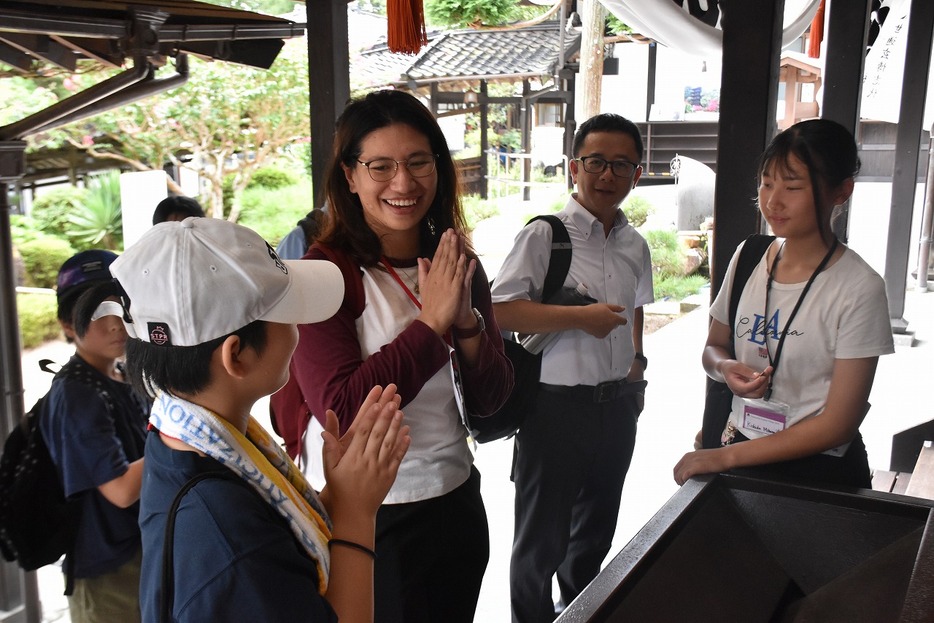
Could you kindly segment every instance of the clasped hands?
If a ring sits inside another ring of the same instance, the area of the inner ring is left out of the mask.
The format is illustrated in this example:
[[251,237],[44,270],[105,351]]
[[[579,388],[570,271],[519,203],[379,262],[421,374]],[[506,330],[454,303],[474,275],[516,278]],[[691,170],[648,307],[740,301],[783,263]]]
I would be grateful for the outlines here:
[[433,259],[418,258],[418,276],[422,307],[418,319],[427,325],[441,337],[452,327],[468,330],[476,326],[477,320],[472,311],[471,292],[471,285],[477,264],[475,259],[468,260],[466,253],[466,238],[452,229],[448,229],[442,235]]

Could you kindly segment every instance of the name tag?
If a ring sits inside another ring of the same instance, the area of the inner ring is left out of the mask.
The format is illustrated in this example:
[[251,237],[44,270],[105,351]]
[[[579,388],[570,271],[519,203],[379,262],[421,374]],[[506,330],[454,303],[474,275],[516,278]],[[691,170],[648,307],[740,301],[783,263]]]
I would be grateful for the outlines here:
[[784,430],[787,425],[789,410],[788,405],[774,401],[767,401],[756,399],[744,399],[744,406],[742,427],[748,430],[755,431],[768,435]]

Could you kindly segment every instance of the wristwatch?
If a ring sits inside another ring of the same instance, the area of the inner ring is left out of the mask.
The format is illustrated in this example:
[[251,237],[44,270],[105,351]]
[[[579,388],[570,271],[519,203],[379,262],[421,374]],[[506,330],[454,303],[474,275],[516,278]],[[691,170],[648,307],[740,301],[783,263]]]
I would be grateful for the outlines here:
[[638,360],[642,363],[643,369],[643,370],[647,369],[647,362],[648,362],[647,358],[644,354],[640,352],[636,352],[634,356],[634,360]]
[[481,313],[474,307],[471,311],[478,321],[475,327],[468,329],[461,329],[456,326],[452,327],[452,332],[455,338],[460,339],[468,339],[477,336],[485,330],[485,321]]

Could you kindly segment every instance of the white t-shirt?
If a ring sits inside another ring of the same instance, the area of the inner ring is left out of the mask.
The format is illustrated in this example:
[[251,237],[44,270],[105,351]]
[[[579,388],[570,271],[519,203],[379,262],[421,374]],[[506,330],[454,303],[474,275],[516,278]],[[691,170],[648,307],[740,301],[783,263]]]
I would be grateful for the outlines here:
[[[847,248],[839,260],[818,275],[788,330],[773,381],[771,400],[787,404],[790,408],[787,427],[823,411],[828,394],[835,359],[852,359],[878,356],[895,352],[884,281],[857,253]],[[807,282],[788,284],[773,282],[766,314],[765,305],[768,270],[766,253],[750,276],[739,302],[734,330],[736,359],[760,371],[769,365],[769,353],[774,360],[780,336]],[[729,323],[729,286],[732,282],[741,245],[732,258],[721,289],[710,309],[710,317],[725,325]],[[743,398],[734,397],[730,420],[747,438],[759,438],[767,433],[742,426]],[[768,346],[763,338],[768,334]]]
[[[450,362],[432,376],[422,387],[417,396],[404,405],[405,422],[410,428],[411,444],[401,464],[395,481],[383,503],[390,504],[407,503],[441,496],[455,489],[468,479],[473,461],[455,399],[452,371]],[[364,360],[392,340],[411,324],[419,311],[405,292],[386,271],[368,267],[362,274],[366,303],[363,313],[355,322]],[[321,456],[323,441],[320,434],[322,427],[315,417],[311,419],[302,450],[302,469],[312,486],[319,490],[325,485]],[[417,281],[417,267],[394,268],[404,282],[414,285]]]
[[[618,211],[615,223],[608,237],[604,233],[603,226],[594,216],[578,203],[572,194],[563,210],[556,214],[566,226],[572,245],[572,260],[564,285],[573,288],[582,283],[587,287],[589,295],[599,302],[623,306],[628,322],[612,331],[604,339],[597,338],[579,329],[564,331],[543,351],[541,382],[558,385],[592,385],[625,378],[632,364],[635,353],[632,338],[633,310],[654,301],[650,252],[646,241],[628,222],[622,211]],[[551,226],[545,221],[535,221],[520,231],[492,286],[492,301],[498,303],[519,300],[540,300],[551,252]]]

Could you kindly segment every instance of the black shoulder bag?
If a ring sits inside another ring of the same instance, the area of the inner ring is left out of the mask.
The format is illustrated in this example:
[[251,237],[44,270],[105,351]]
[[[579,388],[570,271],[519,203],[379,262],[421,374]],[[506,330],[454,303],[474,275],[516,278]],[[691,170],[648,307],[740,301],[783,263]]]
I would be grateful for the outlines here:
[[[721,438],[732,408],[733,393],[725,383],[715,381],[708,377],[702,429],[702,447],[708,449],[721,447]],[[730,291],[729,320],[731,357],[735,357],[733,330],[735,326],[738,304],[746,283],[754,269],[775,237],[758,234],[753,234],[746,239],[738,259]]]
[[[512,364],[514,372],[514,386],[507,400],[499,410],[488,416],[468,415],[468,421],[473,439],[479,443],[484,443],[514,436],[520,427],[537,394],[541,369],[542,353],[532,354],[522,347],[513,335],[504,340],[504,351]],[[548,301],[561,289],[568,274],[572,255],[572,248],[567,230],[562,221],[555,215],[540,215],[530,220],[527,225],[536,220],[546,220],[552,227],[552,244],[548,268],[543,286],[542,301]]]

